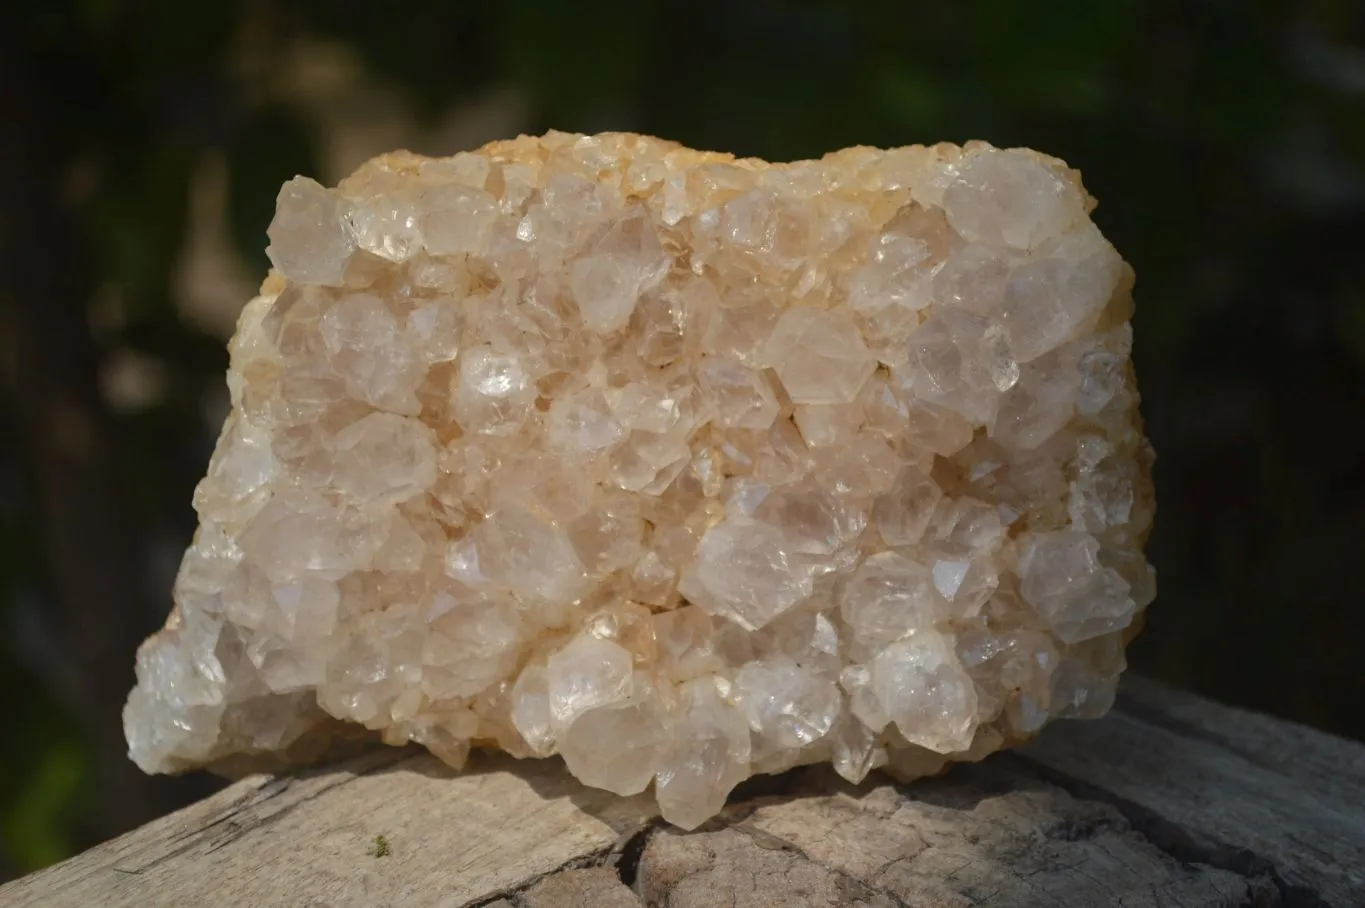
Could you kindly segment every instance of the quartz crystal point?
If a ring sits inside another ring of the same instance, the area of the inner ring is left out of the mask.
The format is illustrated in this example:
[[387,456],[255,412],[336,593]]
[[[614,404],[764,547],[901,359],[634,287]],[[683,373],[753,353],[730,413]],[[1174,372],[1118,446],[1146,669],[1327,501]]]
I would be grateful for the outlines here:
[[436,160],[399,152],[371,161],[333,190],[301,177],[283,187],[269,232],[273,269],[231,341],[231,411],[194,502],[200,527],[179,571],[168,625],[142,647],[124,721],[133,761],[149,772],[314,756],[339,728],[425,746],[457,768],[473,746],[500,748],[520,757],[559,755],[584,783],[628,795],[653,787],[665,817],[689,829],[720,810],[730,789],[749,775],[825,760],[854,783],[876,768],[912,778],[1028,738],[1054,717],[1098,717],[1110,706],[1128,640],[1156,591],[1142,548],[1155,508],[1131,365],[1131,272],[1095,227],[1077,174],[1052,157],[983,145],[843,150],[818,161],[779,165],[696,151],[643,136],[548,134]]

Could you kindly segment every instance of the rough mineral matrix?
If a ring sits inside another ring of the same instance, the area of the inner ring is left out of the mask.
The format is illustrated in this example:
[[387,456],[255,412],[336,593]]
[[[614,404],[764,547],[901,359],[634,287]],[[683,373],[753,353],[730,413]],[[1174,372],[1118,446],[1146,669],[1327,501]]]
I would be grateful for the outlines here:
[[644,136],[548,134],[435,160],[398,152],[369,162],[333,190],[301,177],[284,185],[269,233],[273,270],[231,339],[231,411],[194,502],[201,523],[180,569],[167,628],[143,645],[124,721],[133,760],[155,773],[266,755],[302,760],[346,723],[395,745],[414,740],[458,768],[472,747],[498,747],[519,757],[559,755],[582,782],[626,795],[653,787],[665,818],[690,829],[716,813],[741,779],[823,760],[854,783],[878,766],[902,778],[923,775],[1028,738],[1053,717],[1098,717],[1111,705],[1126,646],[1156,588],[1141,549],[1155,509],[1130,357],[1131,271],[1087,216],[1094,204],[1062,161],[987,145],[846,149],[819,160],[782,165],[695,151]]

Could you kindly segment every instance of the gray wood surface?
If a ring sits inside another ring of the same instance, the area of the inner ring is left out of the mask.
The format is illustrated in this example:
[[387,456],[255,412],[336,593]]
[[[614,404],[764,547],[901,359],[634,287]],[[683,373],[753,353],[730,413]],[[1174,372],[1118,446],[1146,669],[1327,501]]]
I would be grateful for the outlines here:
[[1168,906],[1365,906],[1365,747],[1271,718],[1230,708],[1131,677],[1112,715],[1100,721],[1057,724],[1028,746],[906,786],[878,777],[855,789],[819,767],[746,782],[719,819],[689,835],[658,821],[649,798],[624,799],[578,785],[556,761],[520,761],[478,754],[464,773],[453,773],[419,750],[380,749],[336,765],[284,776],[254,775],[203,801],[49,869],[0,887],[0,906],[433,906],[486,908],[784,906],[933,906],[1163,907]]

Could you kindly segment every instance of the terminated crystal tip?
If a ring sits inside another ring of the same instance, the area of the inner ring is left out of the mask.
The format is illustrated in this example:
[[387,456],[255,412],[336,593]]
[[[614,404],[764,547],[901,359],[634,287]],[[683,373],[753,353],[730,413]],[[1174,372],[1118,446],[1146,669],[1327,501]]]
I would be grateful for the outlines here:
[[844,150],[815,161],[774,166],[631,135],[548,134],[437,160],[399,152],[371,161],[333,190],[299,177],[282,188],[267,250],[275,269],[243,313],[231,347],[232,410],[194,502],[201,524],[180,569],[167,628],[144,644],[124,719],[133,760],[155,773],[267,754],[298,758],[341,719],[398,744],[415,740],[458,768],[471,746],[498,747],[520,757],[559,754],[584,783],[629,795],[653,785],[665,818],[692,828],[720,810],[731,787],[750,775],[825,760],[854,783],[874,768],[914,777],[1029,737],[1053,717],[1101,715],[1109,706],[1135,619],[1154,597],[1153,573],[1141,553],[1154,508],[1130,356],[1130,271],[1092,223],[1078,176],[1053,158],[983,145]]

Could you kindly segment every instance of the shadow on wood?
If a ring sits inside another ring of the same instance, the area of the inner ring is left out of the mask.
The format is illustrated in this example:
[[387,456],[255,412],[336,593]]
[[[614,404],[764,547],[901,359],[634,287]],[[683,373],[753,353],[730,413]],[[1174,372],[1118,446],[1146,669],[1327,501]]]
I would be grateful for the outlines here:
[[1116,711],[1099,722],[1060,724],[1024,748],[905,786],[879,777],[854,788],[818,766],[754,780],[738,790],[723,815],[692,834],[659,821],[651,797],[622,798],[578,785],[557,761],[520,761],[486,753],[457,774],[419,750],[379,749],[340,764],[283,776],[254,775],[199,803],[66,862],[0,888],[0,905],[44,906],[325,905],[545,908],[549,906],[899,906],[1232,906],[1365,905],[1365,747],[1270,718],[1230,709],[1135,678],[1126,680]]

